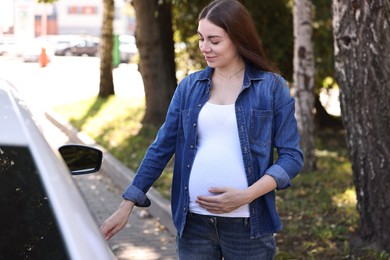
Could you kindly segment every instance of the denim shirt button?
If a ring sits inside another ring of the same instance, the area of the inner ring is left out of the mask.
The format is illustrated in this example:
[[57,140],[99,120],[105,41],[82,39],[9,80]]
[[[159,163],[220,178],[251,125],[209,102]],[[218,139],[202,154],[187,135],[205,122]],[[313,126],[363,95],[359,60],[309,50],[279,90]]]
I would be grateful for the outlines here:
[[184,208],[184,212],[188,211],[186,210],[188,209]]
[[190,148],[193,149],[194,149],[194,145],[190,145]]
[[203,105],[200,103],[199,102],[198,107],[201,107]]
[[195,123],[194,122],[193,127],[196,127],[198,125]]
[[187,166],[188,170],[190,167],[189,163]]

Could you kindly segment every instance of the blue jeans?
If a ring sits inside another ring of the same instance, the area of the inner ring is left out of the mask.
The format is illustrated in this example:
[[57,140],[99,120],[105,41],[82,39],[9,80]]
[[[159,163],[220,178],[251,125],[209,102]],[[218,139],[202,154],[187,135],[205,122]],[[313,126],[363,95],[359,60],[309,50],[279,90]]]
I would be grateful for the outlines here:
[[188,213],[185,227],[183,232],[182,237],[177,237],[177,247],[179,259],[184,260],[216,260],[220,259],[229,260],[266,260],[274,258],[276,250],[275,240],[273,234],[268,234],[259,238],[254,239],[250,239],[250,227],[249,218],[233,218],[209,216],[200,215],[192,213]]

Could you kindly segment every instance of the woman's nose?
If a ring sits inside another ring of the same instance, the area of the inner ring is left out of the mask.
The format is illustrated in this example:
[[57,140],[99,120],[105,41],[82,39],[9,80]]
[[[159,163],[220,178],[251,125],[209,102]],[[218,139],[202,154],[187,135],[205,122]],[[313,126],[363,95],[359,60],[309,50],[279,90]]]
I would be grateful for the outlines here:
[[204,42],[200,44],[200,48],[201,52],[206,53],[211,51],[211,49],[209,45],[206,43]]

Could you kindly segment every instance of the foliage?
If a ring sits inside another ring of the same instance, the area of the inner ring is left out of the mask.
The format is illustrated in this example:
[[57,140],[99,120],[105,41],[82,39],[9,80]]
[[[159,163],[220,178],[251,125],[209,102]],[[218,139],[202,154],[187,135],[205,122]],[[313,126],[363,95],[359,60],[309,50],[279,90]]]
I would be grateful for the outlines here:
[[[276,235],[278,250],[277,259],[388,259],[390,255],[384,252],[378,252],[366,245],[357,247],[351,242],[355,236],[357,226],[358,216],[356,209],[356,196],[352,180],[351,166],[348,158],[343,130],[329,130],[323,130],[318,134],[316,155],[318,159],[318,170],[307,174],[302,174],[293,180],[293,187],[277,192],[277,204],[279,212],[285,227],[283,231]],[[111,97],[107,99],[93,98],[55,108],[58,113],[66,118],[77,128],[88,134],[130,168],[136,170],[148,146],[153,140],[157,129],[140,127],[144,111],[144,104],[142,100],[115,97]],[[169,198],[172,172],[172,165],[170,165],[155,186],[165,197]]]
[[58,0],[37,0],[39,4],[40,3],[54,3]]
[[180,79],[188,74],[192,71],[198,70],[207,65],[206,64],[198,48],[198,38],[197,33],[198,21],[197,23],[198,15],[204,6],[209,3],[209,0],[200,0],[195,2],[190,0],[173,0],[173,26],[175,34],[175,41],[177,45],[176,52],[176,59],[177,67],[179,72],[178,79]]
[[328,79],[334,79],[334,54],[332,26],[332,20],[331,7],[332,1],[326,0],[312,0],[313,4],[313,13],[314,17],[313,24],[313,32],[314,54],[316,70],[316,77],[317,91],[322,87],[330,88],[330,87],[334,86],[334,80],[332,80],[332,84],[329,84],[325,86],[321,83]]
[[259,34],[262,40],[265,50],[268,55],[270,60],[274,62],[281,71],[281,72],[288,80],[292,81],[293,64],[292,66],[293,56],[293,22],[292,9],[288,0],[262,1],[252,0],[242,0],[242,2],[251,13],[256,25]]

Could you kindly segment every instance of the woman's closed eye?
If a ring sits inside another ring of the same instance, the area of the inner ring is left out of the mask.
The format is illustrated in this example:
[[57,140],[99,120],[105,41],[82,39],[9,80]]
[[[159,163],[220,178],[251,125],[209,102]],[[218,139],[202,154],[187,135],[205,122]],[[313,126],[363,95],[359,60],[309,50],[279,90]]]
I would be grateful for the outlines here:
[[[209,40],[210,43],[214,45],[216,45],[220,43],[220,41],[214,40]],[[199,37],[198,40],[199,42],[203,42],[206,40],[202,37]]]

